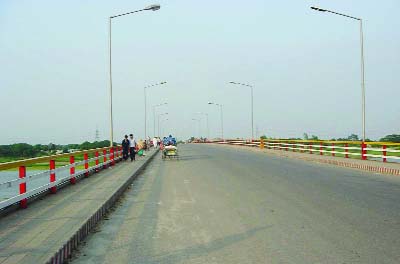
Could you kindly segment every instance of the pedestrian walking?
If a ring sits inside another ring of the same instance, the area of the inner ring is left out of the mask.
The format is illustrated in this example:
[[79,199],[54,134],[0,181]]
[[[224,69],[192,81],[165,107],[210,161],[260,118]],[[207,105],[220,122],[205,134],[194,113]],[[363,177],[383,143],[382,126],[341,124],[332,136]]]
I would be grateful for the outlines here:
[[135,160],[136,151],[136,147],[137,145],[136,141],[133,136],[133,134],[130,134],[130,146],[129,144],[130,152],[130,156],[131,162]]
[[157,139],[155,136],[152,140],[153,146],[155,148],[157,148],[158,143],[157,145]]
[[122,142],[123,154],[123,159],[126,160],[128,159],[128,155],[130,144],[130,142],[128,138],[128,135],[125,135],[125,137]]

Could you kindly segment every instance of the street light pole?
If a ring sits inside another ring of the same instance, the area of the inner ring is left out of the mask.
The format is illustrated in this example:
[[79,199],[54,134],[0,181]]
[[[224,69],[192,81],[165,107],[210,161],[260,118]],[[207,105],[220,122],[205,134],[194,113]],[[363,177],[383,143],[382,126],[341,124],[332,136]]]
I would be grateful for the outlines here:
[[145,109],[144,113],[145,113],[144,121],[145,135],[145,139],[147,139],[147,94],[146,92],[148,88],[160,85],[166,84],[165,80],[164,82],[154,84],[147,86],[144,87],[144,105]]
[[160,128],[161,134],[163,134],[163,128],[164,130],[163,122],[170,120],[168,119],[163,119],[165,120],[161,120],[161,130]]
[[156,135],[156,120],[155,122],[156,118],[156,108],[164,105],[166,105],[169,103],[162,103],[160,104],[154,105],[153,108],[153,133],[155,137]]
[[359,21],[360,34],[361,62],[361,81],[362,103],[362,141],[365,142],[366,138],[366,116],[365,112],[366,107],[365,96],[365,77],[364,56],[364,43],[363,30],[363,26],[362,19],[344,14],[325,9],[320,8],[316,7],[311,7],[311,9],[317,11],[322,12],[326,12],[341,16],[355,20]]
[[193,121],[197,121],[198,123],[198,132],[199,140],[201,137],[201,131],[200,127],[201,125],[200,124],[201,120],[199,119],[192,118]]
[[220,119],[221,127],[221,138],[223,141],[224,137],[223,121],[223,108],[222,104],[215,103],[211,102],[208,102],[209,105],[215,105],[219,107],[220,109],[220,117],[221,121]]
[[231,84],[245,86],[250,88],[251,90],[251,139],[254,140],[254,105],[253,90],[253,86],[251,85],[241,83],[233,82],[228,82]]
[[196,114],[202,115],[206,116],[206,120],[207,134],[207,138],[208,140],[210,136],[209,135],[209,124],[208,113],[197,112]]
[[160,116],[167,115],[169,114],[167,113],[162,113],[164,114],[159,114],[158,117],[158,136],[161,137],[160,134]]
[[109,47],[109,85],[110,99],[109,103],[110,107],[110,147],[114,146],[113,145],[113,108],[112,104],[113,100],[112,97],[113,93],[112,88],[112,37],[111,39],[112,33],[112,19],[115,18],[140,12],[143,11],[155,11],[160,9],[160,5],[155,4],[157,5],[151,5],[143,9],[138,10],[130,12],[112,16],[109,17]]

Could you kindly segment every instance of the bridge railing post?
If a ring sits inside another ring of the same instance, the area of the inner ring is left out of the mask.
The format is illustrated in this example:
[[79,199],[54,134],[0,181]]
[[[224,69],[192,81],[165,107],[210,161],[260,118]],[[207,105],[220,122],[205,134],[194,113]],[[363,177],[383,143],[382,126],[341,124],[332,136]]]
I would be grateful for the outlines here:
[[387,146],[385,145],[382,146],[383,161],[383,162],[387,162],[387,157],[386,159],[387,155],[387,151],[386,150]]
[[322,149],[323,147],[322,148],[323,144],[324,143],[320,142],[320,155],[323,155]]
[[260,149],[264,149],[264,140],[262,137],[260,140]]
[[[20,166],[19,169],[19,178],[21,179],[25,179],[26,177],[26,167],[24,166]],[[26,182],[24,182],[19,184],[19,193],[22,194],[26,193]],[[24,208],[23,209],[27,208],[27,198],[24,198],[20,200],[20,208]]]
[[[49,162],[50,178],[50,183],[54,183],[56,180],[56,175],[55,170],[56,166],[55,164],[55,160],[50,160]],[[57,191],[57,186],[54,186],[50,187],[50,193],[55,194]]]
[[313,148],[312,145],[313,147],[313,143],[311,141],[309,144],[309,153],[312,154],[313,154],[312,148]]
[[76,183],[75,172],[75,158],[73,154],[71,157],[70,155],[70,182],[71,184],[75,184]]
[[107,151],[105,148],[103,151],[103,169],[106,169],[107,167],[107,163],[106,165],[107,159]]
[[85,174],[84,172],[85,177],[88,177],[89,175],[89,170],[88,172],[89,167],[88,158],[88,153],[84,153],[84,164]]
[[96,169],[95,167],[95,172],[98,172],[99,170],[99,166],[98,168],[99,164],[99,151],[96,151],[95,154],[95,163]]
[[115,165],[115,160],[114,153],[115,155],[114,151],[114,147],[113,146],[110,150],[110,158],[111,162],[110,165],[113,166]]
[[366,157],[367,152],[366,148],[367,146],[364,141],[363,143],[362,141],[361,146],[361,154],[362,160],[367,160],[367,155]]
[[331,152],[332,156],[335,156],[335,143],[332,143],[332,147]]
[[348,148],[349,144],[347,142],[345,145],[345,158],[349,158],[349,154],[347,153],[349,153],[349,149]]

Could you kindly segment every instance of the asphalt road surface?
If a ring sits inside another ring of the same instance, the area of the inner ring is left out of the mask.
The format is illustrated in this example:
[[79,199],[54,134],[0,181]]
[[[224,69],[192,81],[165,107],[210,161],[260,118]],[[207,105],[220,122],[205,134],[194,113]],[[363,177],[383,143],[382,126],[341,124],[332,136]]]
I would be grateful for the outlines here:
[[179,145],[181,160],[162,161],[159,155],[134,183],[114,211],[87,240],[72,262],[77,263],[197,263],[349,263],[400,263],[400,177],[388,176],[279,157],[244,149],[239,149],[227,146],[197,145]]

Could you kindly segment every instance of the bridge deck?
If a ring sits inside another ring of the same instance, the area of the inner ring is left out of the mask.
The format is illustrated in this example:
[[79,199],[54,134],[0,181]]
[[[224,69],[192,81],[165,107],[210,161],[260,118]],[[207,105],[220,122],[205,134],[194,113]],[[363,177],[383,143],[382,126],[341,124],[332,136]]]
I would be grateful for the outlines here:
[[146,171],[137,179],[108,220],[103,222],[95,233],[91,234],[72,263],[138,263],[142,264],[159,263],[167,264],[236,263],[400,263],[400,224],[400,176],[374,174],[368,172],[286,158],[254,151],[246,148],[239,149],[217,145],[191,144],[180,146],[181,161],[162,161],[158,158],[154,160]]
[[153,154],[149,153],[146,158],[141,158],[134,162],[121,162],[113,167],[92,175],[88,178],[82,180],[75,185],[60,189],[56,195],[49,195],[40,200],[28,205],[28,209],[16,211],[0,219],[0,264],[19,263],[44,263],[50,259],[88,220],[92,216],[121,188],[141,165]]

